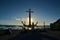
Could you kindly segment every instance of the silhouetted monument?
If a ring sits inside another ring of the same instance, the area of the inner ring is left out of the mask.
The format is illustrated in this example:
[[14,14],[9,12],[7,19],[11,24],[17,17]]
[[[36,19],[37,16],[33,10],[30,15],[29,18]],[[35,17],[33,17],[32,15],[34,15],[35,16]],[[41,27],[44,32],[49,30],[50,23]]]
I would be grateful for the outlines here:
[[33,13],[33,10],[32,12],[30,8],[28,11],[25,11],[29,13],[29,25],[27,25],[22,21],[23,26],[28,27],[32,27],[30,28],[34,29],[34,26],[37,26],[38,22],[37,21],[35,25],[34,23],[34,21],[31,25],[31,13]]

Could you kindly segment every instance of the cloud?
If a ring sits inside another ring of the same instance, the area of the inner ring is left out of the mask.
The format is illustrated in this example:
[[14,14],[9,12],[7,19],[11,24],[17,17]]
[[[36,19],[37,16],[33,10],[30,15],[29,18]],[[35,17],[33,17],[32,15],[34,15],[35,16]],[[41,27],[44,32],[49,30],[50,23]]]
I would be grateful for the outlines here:
[[22,20],[21,19],[16,17],[15,19],[18,21]]
[[27,19],[25,18],[14,17],[15,20],[20,21],[25,21]]

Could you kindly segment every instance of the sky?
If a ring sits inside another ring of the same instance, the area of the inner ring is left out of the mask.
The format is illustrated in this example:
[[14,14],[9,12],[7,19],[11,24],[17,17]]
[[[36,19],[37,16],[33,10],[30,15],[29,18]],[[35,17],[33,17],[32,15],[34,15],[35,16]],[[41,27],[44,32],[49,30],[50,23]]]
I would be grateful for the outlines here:
[[60,0],[0,0],[0,24],[9,25],[9,24],[12,25],[13,24],[14,25],[21,24],[21,21],[26,21],[27,23],[27,19],[25,18],[28,18],[28,13],[26,12],[30,7],[32,11],[34,11],[31,15],[33,16],[31,17],[35,19],[34,23],[35,22],[39,21],[38,22],[39,24],[43,24],[44,20],[45,22],[45,24],[48,25],[49,25],[49,24],[54,22],[60,18]]

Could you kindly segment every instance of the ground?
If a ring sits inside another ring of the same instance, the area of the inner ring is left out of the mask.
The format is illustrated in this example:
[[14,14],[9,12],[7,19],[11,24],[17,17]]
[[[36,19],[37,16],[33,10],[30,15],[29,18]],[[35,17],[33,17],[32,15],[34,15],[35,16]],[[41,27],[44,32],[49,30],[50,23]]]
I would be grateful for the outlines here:
[[[60,31],[50,31],[42,32],[38,31],[40,32],[20,32],[16,35],[11,34],[9,35],[3,36],[1,37],[0,35],[0,40],[56,40],[60,40]],[[6,39],[4,39],[4,38],[5,38]]]

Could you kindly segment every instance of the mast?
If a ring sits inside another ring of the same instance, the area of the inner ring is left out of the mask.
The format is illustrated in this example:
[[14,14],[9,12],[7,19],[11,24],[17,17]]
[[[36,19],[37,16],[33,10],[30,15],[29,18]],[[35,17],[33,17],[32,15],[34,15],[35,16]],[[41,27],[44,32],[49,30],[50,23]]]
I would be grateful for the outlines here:
[[45,29],[45,20],[44,22],[44,31]]

